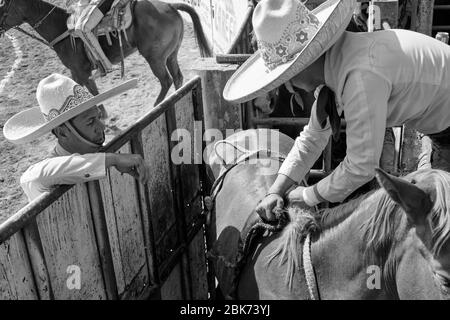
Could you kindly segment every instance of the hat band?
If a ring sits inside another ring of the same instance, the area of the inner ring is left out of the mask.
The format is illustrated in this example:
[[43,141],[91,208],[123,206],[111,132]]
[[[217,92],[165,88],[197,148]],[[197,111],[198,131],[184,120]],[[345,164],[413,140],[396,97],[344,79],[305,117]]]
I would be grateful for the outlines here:
[[265,65],[270,71],[283,64],[291,60],[304,49],[310,40],[314,37],[321,25],[321,23],[317,17],[306,8],[303,3],[299,2],[296,11],[295,16],[291,22],[282,30],[280,39],[276,42],[268,42],[263,40],[264,36],[258,38],[258,48],[260,51]]
[[83,87],[79,85],[74,85],[73,90],[74,94],[67,97],[60,109],[53,108],[49,110],[48,114],[42,113],[46,121],[48,122],[52,120],[60,115],[65,112],[76,107],[94,97],[88,90]]

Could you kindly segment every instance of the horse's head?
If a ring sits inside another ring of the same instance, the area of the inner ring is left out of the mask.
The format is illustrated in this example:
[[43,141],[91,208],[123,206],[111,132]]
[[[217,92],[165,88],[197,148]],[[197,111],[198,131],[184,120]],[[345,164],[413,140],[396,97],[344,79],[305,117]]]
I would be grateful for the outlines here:
[[[449,291],[450,278],[450,174],[440,170],[423,170],[415,172],[402,179],[391,176],[378,169],[377,179],[388,194],[404,211],[407,217],[407,234],[404,241],[409,245],[404,247],[403,257],[397,268],[397,291],[402,299],[402,292],[408,292],[407,297],[411,297],[411,293],[418,289],[428,292],[426,296],[450,298]],[[430,278],[436,281],[440,291],[433,291],[434,287],[429,285]],[[411,284],[407,279],[411,275],[415,276],[415,283]],[[427,274],[425,270],[433,270],[434,277]],[[420,251],[420,255],[413,255],[412,250]],[[429,283],[421,288],[421,281]],[[413,238],[420,239],[420,243],[414,242]]]
[[10,29],[21,24],[24,18],[22,14],[21,15],[20,5],[16,0],[0,0],[0,35],[1,35]]

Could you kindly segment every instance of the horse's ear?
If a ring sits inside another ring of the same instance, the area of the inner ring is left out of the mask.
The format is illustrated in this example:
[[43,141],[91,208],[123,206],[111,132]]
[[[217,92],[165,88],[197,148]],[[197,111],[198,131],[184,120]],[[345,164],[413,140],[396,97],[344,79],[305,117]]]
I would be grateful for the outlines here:
[[423,223],[425,218],[426,218],[432,207],[431,199],[427,193],[414,184],[403,179],[392,176],[380,169],[375,169],[376,173],[376,177],[379,183],[386,191],[393,200],[400,205],[407,214],[410,220],[415,224],[419,224]]

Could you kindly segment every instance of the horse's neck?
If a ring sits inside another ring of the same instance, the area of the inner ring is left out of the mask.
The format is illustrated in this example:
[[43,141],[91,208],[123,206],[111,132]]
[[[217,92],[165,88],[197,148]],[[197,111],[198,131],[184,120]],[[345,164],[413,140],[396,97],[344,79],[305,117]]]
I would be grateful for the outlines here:
[[[377,192],[366,198],[357,206],[348,205],[347,209],[354,212],[348,216],[345,211],[341,222],[324,231],[321,236],[312,246],[313,262],[322,290],[331,296],[322,298],[367,298],[371,299],[388,298],[440,298],[440,292],[438,287],[428,284],[434,281],[431,262],[432,256],[417,235],[415,229],[410,225],[399,207],[388,203],[389,199],[384,194]],[[342,296],[351,293],[359,296]],[[411,283],[411,279],[417,279],[416,283]],[[378,279],[378,284],[382,288],[376,288]],[[361,290],[351,290],[357,287]],[[371,243],[372,239],[378,239]],[[335,280],[340,278],[341,282]]]
[[25,15],[24,20],[31,26],[33,27],[41,21],[43,22],[35,28],[36,32],[47,41],[50,42],[67,30],[66,24],[68,16],[67,12],[63,9],[41,0],[22,0],[26,5],[26,10],[22,13]]
[[371,271],[366,263],[365,256],[365,246],[361,226],[373,212],[369,212],[369,210],[360,209],[352,214],[344,213],[345,217],[338,217],[339,223],[332,223],[332,227],[323,231],[319,239],[312,244],[312,257],[313,263],[321,290],[326,296],[322,296],[323,299],[358,299],[365,298],[369,299],[386,298],[385,292],[381,290],[353,290],[357,287],[365,287]]

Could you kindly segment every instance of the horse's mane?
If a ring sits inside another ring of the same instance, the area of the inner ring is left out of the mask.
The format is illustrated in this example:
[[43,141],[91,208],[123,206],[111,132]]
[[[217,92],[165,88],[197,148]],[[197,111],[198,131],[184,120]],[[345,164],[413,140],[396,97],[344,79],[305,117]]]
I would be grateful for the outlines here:
[[[368,219],[361,224],[360,230],[365,247],[365,259],[367,263],[383,266],[384,277],[389,278],[393,276],[395,271],[395,261],[392,250],[398,242],[402,241],[403,230],[407,227],[407,216],[398,204],[394,202],[382,188],[370,192],[342,205],[329,209],[324,209],[317,214],[310,211],[293,207],[288,209],[291,223],[284,229],[279,246],[269,258],[268,263],[281,253],[280,266],[286,259],[288,264],[287,281],[291,287],[293,278],[293,271],[299,267],[298,255],[300,245],[305,236],[310,232],[322,238],[329,232],[337,232],[337,227],[349,218],[355,217],[362,212],[371,212]],[[436,256],[442,247],[450,238],[450,184],[443,171],[433,170],[429,173],[433,177],[436,193],[436,200],[430,213],[432,224],[432,254]]]
[[433,229],[432,232],[432,241],[433,245],[432,250],[433,255],[438,255],[443,245],[450,239],[450,181],[445,176],[445,172],[436,170],[431,173],[435,176],[436,190],[436,200],[431,212],[431,217]]
[[329,231],[347,219],[356,209],[364,204],[366,199],[376,191],[369,192],[341,205],[331,208],[323,209],[317,212],[303,208],[300,208],[294,205],[288,207],[286,210],[290,222],[283,231],[282,237],[280,244],[268,258],[268,264],[276,257],[281,254],[280,265],[286,260],[287,264],[286,282],[292,287],[294,270],[299,267],[298,254],[300,249],[299,246],[303,241],[307,234],[311,234],[314,236],[323,236],[323,233]]

